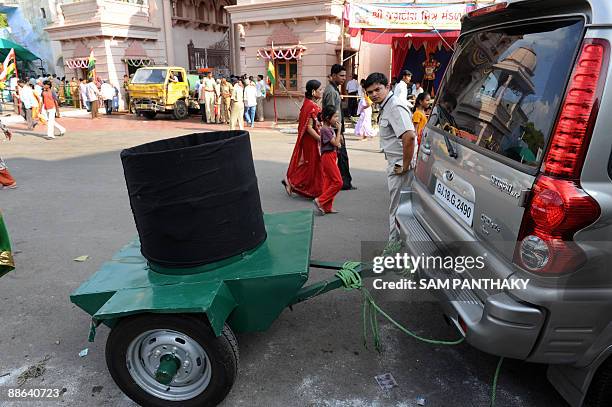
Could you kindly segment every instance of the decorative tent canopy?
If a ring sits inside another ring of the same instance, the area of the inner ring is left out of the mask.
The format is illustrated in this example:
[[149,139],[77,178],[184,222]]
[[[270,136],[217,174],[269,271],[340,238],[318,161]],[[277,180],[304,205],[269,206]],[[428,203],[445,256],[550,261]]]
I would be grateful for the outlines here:
[[[421,47],[425,43],[432,46],[437,46],[446,48],[447,50],[451,50],[451,47],[457,40],[461,31],[448,31],[438,32],[424,31],[420,32],[416,31],[410,31],[410,32],[394,30],[361,30],[362,41],[377,44],[393,45],[394,53],[398,46],[405,46],[409,43],[417,49]],[[354,34],[358,35],[359,31]]]
[[65,65],[69,67],[71,69],[75,69],[82,68],[84,69],[88,67],[88,58],[73,58],[71,59],[66,59],[65,61]]
[[133,40],[125,51],[124,53],[124,57],[122,60],[130,66],[135,67],[145,67],[149,66],[154,65],[154,61],[150,58],[148,56],[146,51],[142,45],[141,41]]
[[392,76],[396,77],[402,68],[405,59],[409,52],[410,48],[419,49],[425,46],[425,56],[444,48],[448,51],[451,51],[459,36],[460,31],[446,31],[448,32],[426,33],[405,33],[400,36],[396,33],[386,34],[382,35],[390,35],[389,39],[391,40],[393,54],[392,63]]
[[40,59],[39,57],[34,54],[30,51],[18,44],[6,39],[0,39],[0,55],[3,61],[10,50],[14,48],[17,60],[26,61],[32,61]]

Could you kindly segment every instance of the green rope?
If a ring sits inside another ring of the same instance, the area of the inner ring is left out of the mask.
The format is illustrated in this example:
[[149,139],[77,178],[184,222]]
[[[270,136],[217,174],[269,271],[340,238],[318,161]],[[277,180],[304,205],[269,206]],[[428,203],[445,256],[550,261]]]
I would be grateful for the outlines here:
[[429,344],[450,346],[462,343],[465,339],[465,336],[453,341],[434,340],[422,337],[410,330],[404,327],[385,312],[377,305],[369,291],[364,287],[362,279],[357,269],[362,263],[356,262],[345,262],[341,270],[336,273],[336,277],[342,281],[345,290],[360,290],[364,299],[362,310],[363,328],[363,337],[364,345],[367,349],[367,343],[368,327],[376,350],[380,351],[380,336],[377,313],[384,317],[401,331],[418,340]]
[[90,326],[90,329],[88,337],[88,341],[93,343],[96,335],[96,329],[101,323],[102,322],[93,318],[92,318]]
[[493,380],[491,394],[491,407],[495,407],[496,396],[496,392],[497,384],[501,368],[502,363],[504,359],[504,357],[500,357],[496,369]]
[[[340,270],[335,274],[342,282],[345,290],[358,290],[362,293],[364,300],[362,308],[363,330],[363,346],[367,348],[367,341],[368,325],[376,350],[380,352],[380,337],[377,314],[380,314],[400,330],[413,338],[428,344],[452,346],[464,342],[465,336],[453,341],[437,340],[422,337],[406,328],[396,321],[376,304],[370,292],[364,287],[362,279],[357,269],[362,264],[358,262],[346,262]],[[491,402],[490,407],[495,407],[497,385],[504,357],[500,357],[494,376],[491,391]]]

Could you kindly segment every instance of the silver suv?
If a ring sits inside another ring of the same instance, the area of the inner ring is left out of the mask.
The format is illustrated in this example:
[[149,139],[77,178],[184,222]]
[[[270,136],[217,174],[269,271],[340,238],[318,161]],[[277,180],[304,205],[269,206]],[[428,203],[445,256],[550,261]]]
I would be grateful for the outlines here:
[[[609,65],[612,39],[612,0],[526,0],[504,2],[469,13],[463,20],[462,32],[439,89],[433,111],[423,134],[412,188],[404,193],[397,219],[409,251],[419,254],[444,251],[447,242],[469,242],[469,250],[479,254],[486,253],[490,268],[464,273],[463,279],[495,278],[504,281],[530,279],[526,289],[482,288],[438,291],[443,310],[472,346],[492,354],[549,365],[548,378],[571,406],[612,406],[612,70]],[[431,279],[436,272],[421,269],[421,279]]]

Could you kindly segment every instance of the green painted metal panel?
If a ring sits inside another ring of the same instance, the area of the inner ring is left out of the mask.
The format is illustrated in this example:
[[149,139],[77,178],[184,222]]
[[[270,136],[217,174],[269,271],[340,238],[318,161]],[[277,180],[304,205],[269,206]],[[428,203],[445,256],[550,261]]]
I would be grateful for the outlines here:
[[94,314],[93,318],[98,321],[112,320],[131,315],[145,312],[160,313],[206,313],[215,334],[220,335],[225,321],[234,308],[236,303],[233,297],[223,281],[215,282],[158,286],[119,290]]
[[242,255],[238,261],[222,262],[207,271],[186,275],[161,274],[151,270],[141,253],[138,239],[123,248],[97,272],[72,293],[71,301],[97,319],[106,321],[141,312],[206,312],[215,332],[219,334],[226,319],[236,332],[266,330],[287,305],[291,304],[294,297],[307,280],[312,238],[313,215],[311,210],[269,214],[264,216],[268,236],[265,242],[255,250]]

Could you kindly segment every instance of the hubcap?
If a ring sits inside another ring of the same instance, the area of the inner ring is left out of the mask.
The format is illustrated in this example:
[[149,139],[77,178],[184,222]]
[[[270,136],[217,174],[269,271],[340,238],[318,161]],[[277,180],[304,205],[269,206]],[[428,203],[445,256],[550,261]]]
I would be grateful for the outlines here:
[[[169,330],[151,330],[143,333],[134,339],[128,347],[126,355],[127,368],[134,381],[146,392],[161,399],[175,401],[189,400],[199,395],[206,389],[210,382],[212,372],[208,356],[204,349],[192,338],[180,332]],[[160,383],[160,372],[164,372],[161,381],[168,384]],[[176,365],[176,372],[173,371]]]

